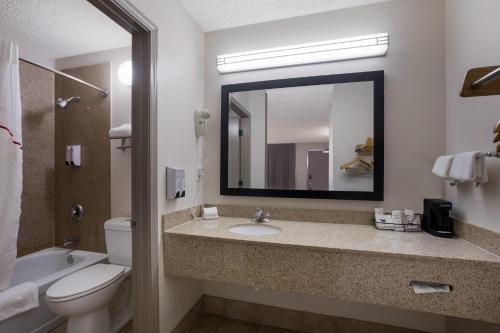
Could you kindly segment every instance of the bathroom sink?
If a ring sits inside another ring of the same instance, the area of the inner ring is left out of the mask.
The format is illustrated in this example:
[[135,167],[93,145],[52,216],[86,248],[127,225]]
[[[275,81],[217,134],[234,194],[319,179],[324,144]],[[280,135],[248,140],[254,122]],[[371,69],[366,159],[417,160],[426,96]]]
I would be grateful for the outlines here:
[[249,236],[260,236],[275,235],[280,233],[282,229],[270,225],[253,223],[251,224],[241,224],[232,226],[229,231],[235,234]]

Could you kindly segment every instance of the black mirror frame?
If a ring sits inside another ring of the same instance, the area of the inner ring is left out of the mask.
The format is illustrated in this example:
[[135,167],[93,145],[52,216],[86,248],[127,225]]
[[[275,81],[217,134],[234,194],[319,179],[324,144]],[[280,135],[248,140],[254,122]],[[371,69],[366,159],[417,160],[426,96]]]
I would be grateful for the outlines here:
[[[375,71],[294,78],[224,85],[221,88],[221,140],[220,171],[220,194],[234,196],[277,197],[300,198],[334,199],[351,200],[384,201],[384,71]],[[307,190],[293,190],[238,188],[228,188],[228,140],[229,94],[235,92],[315,85],[372,81],[374,85],[374,165],[374,187],[372,192]]]

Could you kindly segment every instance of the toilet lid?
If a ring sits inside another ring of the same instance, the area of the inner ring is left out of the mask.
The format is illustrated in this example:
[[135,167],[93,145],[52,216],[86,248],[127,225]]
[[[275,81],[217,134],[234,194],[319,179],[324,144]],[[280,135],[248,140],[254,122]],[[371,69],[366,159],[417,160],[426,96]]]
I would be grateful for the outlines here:
[[101,289],[121,277],[124,273],[124,267],[122,266],[110,264],[98,264],[84,268],[74,273],[70,274],[54,283],[46,292],[46,296],[53,299],[58,298],[65,298],[82,294],[87,294],[92,291]]

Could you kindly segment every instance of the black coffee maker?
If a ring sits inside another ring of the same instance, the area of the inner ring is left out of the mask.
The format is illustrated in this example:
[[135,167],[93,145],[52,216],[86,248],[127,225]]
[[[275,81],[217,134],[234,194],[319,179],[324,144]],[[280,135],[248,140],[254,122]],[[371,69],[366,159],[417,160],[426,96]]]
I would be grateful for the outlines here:
[[424,230],[433,235],[439,237],[444,237],[449,238],[453,236],[453,219],[449,215],[449,213],[452,208],[452,203],[448,201],[440,199],[424,199],[424,217],[422,226]]

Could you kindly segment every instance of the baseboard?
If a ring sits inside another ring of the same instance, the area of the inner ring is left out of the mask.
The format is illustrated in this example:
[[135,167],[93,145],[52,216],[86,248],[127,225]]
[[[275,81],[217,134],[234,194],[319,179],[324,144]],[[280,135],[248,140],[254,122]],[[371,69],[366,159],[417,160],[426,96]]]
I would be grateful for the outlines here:
[[214,296],[203,295],[203,314],[242,321],[254,324],[307,333],[327,332],[348,333],[374,332],[395,333],[416,333],[421,331],[405,328],[347,318],[337,317],[271,306],[228,299]]

